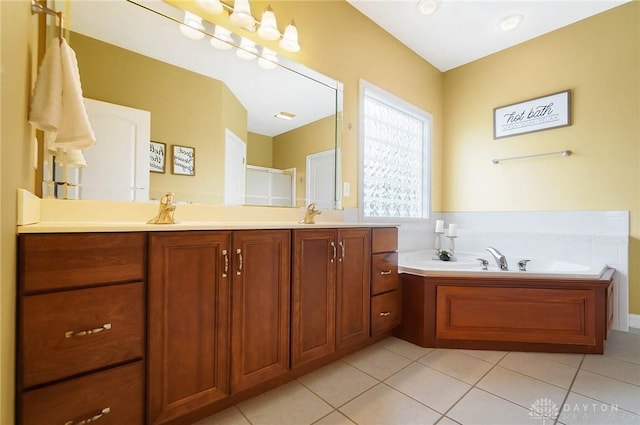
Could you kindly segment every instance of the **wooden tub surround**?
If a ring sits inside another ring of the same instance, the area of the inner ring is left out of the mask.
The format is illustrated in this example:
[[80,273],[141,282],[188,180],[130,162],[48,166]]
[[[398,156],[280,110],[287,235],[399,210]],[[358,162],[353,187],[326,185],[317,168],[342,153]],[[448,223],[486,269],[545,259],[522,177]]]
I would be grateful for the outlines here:
[[612,281],[615,270],[607,267],[600,277],[591,279],[514,277],[452,276],[445,273],[427,276],[400,273],[403,312],[402,325],[394,330],[394,335],[418,345],[425,347],[519,351],[536,351],[602,354],[607,333],[611,326],[613,315],[613,286]]

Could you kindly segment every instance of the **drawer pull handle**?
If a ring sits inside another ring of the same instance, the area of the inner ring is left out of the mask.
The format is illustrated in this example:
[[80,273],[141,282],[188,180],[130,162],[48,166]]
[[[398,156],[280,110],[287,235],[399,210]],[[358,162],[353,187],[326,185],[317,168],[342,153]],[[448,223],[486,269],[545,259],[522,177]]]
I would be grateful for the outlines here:
[[339,260],[339,262],[342,262],[344,260],[345,256],[345,246],[342,240],[341,242],[340,240],[339,245],[341,249],[341,256]]
[[330,247],[331,246],[333,251],[333,255],[329,262],[333,263],[335,261],[337,254],[337,249],[335,244],[332,240],[330,243]]
[[87,418],[77,422],[73,420],[72,420],[65,422],[65,425],[83,425],[91,423],[96,421],[101,418],[110,413],[110,407],[104,407],[98,414],[93,416],[89,418]]
[[385,312],[382,312],[378,315],[383,316],[390,316],[391,314],[391,312],[389,311]]
[[110,330],[112,327],[111,323],[107,323],[98,328],[90,329],[82,331],[66,331],[65,334],[65,338],[69,338],[77,336],[85,336],[94,334],[102,332],[108,330]]
[[383,275],[389,275],[393,272],[390,270],[384,270],[386,271],[381,271],[380,274]]
[[238,268],[236,274],[237,275],[241,275],[241,274],[243,267],[243,259],[242,252],[240,248],[239,247],[236,251],[236,252],[238,256],[238,262],[239,260]]
[[227,250],[226,249],[222,251],[222,253],[224,260],[224,270],[222,274],[222,277],[227,277],[227,276],[229,269],[229,258]]

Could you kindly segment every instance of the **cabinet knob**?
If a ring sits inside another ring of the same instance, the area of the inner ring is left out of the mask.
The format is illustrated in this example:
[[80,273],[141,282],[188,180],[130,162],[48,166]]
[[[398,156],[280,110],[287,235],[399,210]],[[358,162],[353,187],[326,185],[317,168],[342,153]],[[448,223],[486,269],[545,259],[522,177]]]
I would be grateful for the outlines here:
[[378,315],[383,316],[390,316],[391,314],[391,312],[389,311],[385,311],[387,312],[382,312]]
[[64,425],[83,425],[87,424],[92,423],[100,419],[106,415],[110,413],[110,407],[105,407],[97,414],[88,418],[81,420],[77,421],[73,420],[66,421]]
[[108,324],[105,324],[100,327],[81,331],[66,331],[65,334],[65,338],[77,337],[86,336],[102,332],[108,330],[109,330],[113,327],[110,323],[106,323]]

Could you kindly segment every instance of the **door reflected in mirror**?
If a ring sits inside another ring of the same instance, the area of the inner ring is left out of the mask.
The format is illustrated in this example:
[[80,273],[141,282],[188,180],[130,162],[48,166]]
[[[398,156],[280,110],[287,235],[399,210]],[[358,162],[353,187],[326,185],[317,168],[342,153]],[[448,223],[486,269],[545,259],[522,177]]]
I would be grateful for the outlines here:
[[[148,177],[148,198],[158,199],[165,193],[174,191],[177,202],[237,205],[241,204],[303,207],[311,201],[330,209],[340,205],[335,188],[342,186],[336,177],[336,151],[339,147],[342,95],[341,83],[280,57],[281,65],[269,70],[259,67],[257,61],[244,61],[235,56],[234,49],[216,50],[209,43],[215,27],[205,22],[206,35],[201,41],[185,38],[178,29],[182,11],[164,2],[145,2],[144,6],[128,1],[92,2],[71,0],[70,44],[76,53],[85,98],[150,112],[150,140],[166,145],[166,171],[149,173],[148,167],[142,171]],[[191,175],[171,174],[172,148],[177,145],[195,148],[195,173]],[[122,149],[104,157],[117,157],[119,162],[135,161],[136,155],[132,149]],[[316,165],[318,155],[329,155],[322,168]],[[275,116],[282,112],[294,115],[293,119],[283,120]],[[77,193],[81,199],[83,184],[80,180]],[[118,171],[117,163],[106,166]],[[91,162],[102,161],[100,157],[93,157]],[[140,192],[135,185],[129,191]],[[140,200],[139,195],[126,200]],[[88,173],[93,163],[87,164]]]

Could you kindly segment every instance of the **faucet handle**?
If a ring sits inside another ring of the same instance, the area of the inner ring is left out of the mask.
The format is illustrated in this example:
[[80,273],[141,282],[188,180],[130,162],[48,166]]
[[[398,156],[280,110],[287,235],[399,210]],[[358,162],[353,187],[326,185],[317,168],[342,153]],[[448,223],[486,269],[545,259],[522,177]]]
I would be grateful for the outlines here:
[[518,267],[520,271],[526,271],[527,263],[531,261],[532,260],[526,259],[518,261]]
[[482,270],[486,270],[488,269],[489,261],[483,258],[477,258],[478,261],[480,261],[482,269]]

